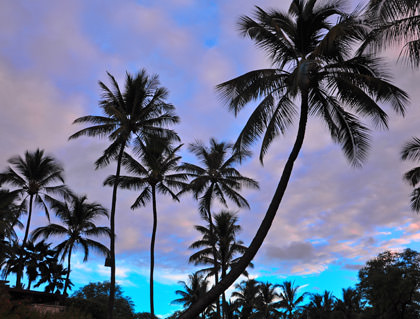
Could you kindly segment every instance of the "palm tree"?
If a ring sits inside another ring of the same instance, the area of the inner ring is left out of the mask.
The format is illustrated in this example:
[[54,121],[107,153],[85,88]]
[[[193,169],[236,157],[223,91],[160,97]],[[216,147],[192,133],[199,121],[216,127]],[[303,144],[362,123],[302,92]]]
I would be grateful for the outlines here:
[[335,310],[342,313],[345,319],[351,319],[355,318],[355,315],[362,313],[366,302],[362,301],[362,297],[360,292],[356,289],[352,288],[346,288],[348,289],[343,288],[342,293],[343,297],[342,300],[338,299],[335,306]]
[[[142,191],[131,207],[133,209],[146,205],[152,199],[153,221],[153,226],[151,238],[150,255],[150,305],[152,318],[154,315],[154,295],[153,291],[154,259],[154,250],[157,227],[157,216],[156,193],[169,194],[174,200],[179,201],[175,191],[185,187],[185,182],[188,177],[185,173],[179,172],[178,162],[182,158],[176,154],[182,145],[172,148],[169,139],[155,138],[146,138],[145,141],[137,140],[138,144],[139,162],[127,153],[123,154],[122,163],[127,171],[133,175],[129,176],[120,176],[118,180],[120,188]],[[107,178],[104,185],[114,185],[118,177],[114,175]]]
[[29,240],[25,248],[25,261],[26,273],[28,281],[27,289],[30,290],[32,283],[38,278],[40,274],[44,272],[43,269],[47,267],[46,264],[51,263],[53,259],[55,262],[56,258],[57,252],[51,248],[51,244],[45,243],[45,241],[41,241],[35,244],[32,240]]
[[[217,142],[214,138],[210,138],[210,147],[205,146],[201,141],[190,145],[189,150],[199,159],[201,166],[189,163],[183,163],[180,167],[184,170],[193,178],[189,184],[182,192],[191,191],[196,199],[199,199],[199,208],[203,219],[209,222],[209,226],[210,234],[213,234],[213,228],[214,228],[211,211],[212,202],[217,199],[227,208],[227,197],[231,200],[239,207],[244,207],[249,208],[248,202],[239,192],[243,186],[259,189],[258,183],[252,179],[244,176],[233,166],[241,161],[240,153],[232,151],[232,145],[222,142]],[[216,243],[209,241],[213,251],[213,256],[217,255],[216,248]],[[219,317],[220,315],[220,303],[217,299],[217,311]],[[218,282],[218,270],[214,272],[216,285]],[[214,270],[218,266],[214,263]],[[215,237],[210,235],[209,239]]]
[[[25,255],[25,251],[22,246],[17,239],[13,239],[15,240],[4,242],[4,250],[2,250],[2,257],[1,270],[2,268],[1,277],[6,278],[12,273],[17,275],[19,274],[23,274],[23,270],[25,266],[25,261],[24,257]],[[18,287],[16,284],[16,288],[22,288],[21,283]]]
[[41,285],[45,284],[44,291],[48,293],[59,293],[61,289],[65,286],[65,283],[69,285],[74,285],[70,282],[67,282],[66,277],[69,272],[62,264],[58,263],[56,259],[52,258],[54,259],[50,259],[48,263],[43,264],[43,268],[41,266],[40,279],[34,287],[36,288],[41,286]]
[[81,196],[73,195],[70,201],[66,202],[56,201],[52,202],[52,209],[63,225],[57,224],[51,224],[35,229],[32,234],[32,239],[35,240],[40,237],[47,238],[54,236],[65,237],[66,239],[55,247],[56,251],[61,257],[61,263],[67,257],[67,271],[63,293],[66,294],[69,283],[69,278],[71,270],[71,256],[73,251],[79,247],[83,248],[84,254],[84,262],[88,261],[89,250],[93,249],[107,256],[109,252],[108,248],[101,243],[90,238],[103,235],[110,236],[110,231],[108,227],[99,227],[95,225],[95,220],[102,216],[108,217],[107,210],[97,203],[89,203],[86,196]]
[[253,279],[243,280],[240,284],[236,284],[235,287],[237,290],[232,293],[232,298],[234,298],[234,303],[236,307],[241,308],[240,314],[240,318],[245,319],[252,318],[256,311],[256,305],[258,304],[259,296],[259,282]]
[[280,296],[276,289],[280,286],[267,282],[264,283],[260,283],[258,287],[259,289],[259,299],[256,308],[255,318],[265,318],[263,319],[280,318],[281,313],[277,310],[280,306]]
[[120,174],[121,163],[125,148],[129,146],[133,135],[143,138],[152,135],[165,136],[169,138],[178,139],[177,135],[166,126],[179,122],[173,111],[175,107],[165,101],[169,92],[161,86],[157,75],[149,76],[143,68],[135,77],[126,73],[125,91],[121,92],[119,85],[113,76],[107,72],[112,84],[110,88],[100,81],[99,84],[103,92],[99,105],[103,112],[104,116],[91,115],[78,118],[73,123],[92,123],[93,126],[85,128],[70,136],[70,140],[84,135],[91,136],[108,137],[112,144],[105,150],[103,154],[96,162],[96,168],[103,167],[109,164],[111,160],[117,160],[116,181],[113,186],[110,220],[111,235],[110,244],[110,261],[111,269],[110,290],[107,319],[112,319],[115,296],[115,218],[118,182]]
[[300,305],[303,301],[305,297],[306,293],[301,294],[303,295],[298,295],[298,291],[300,288],[300,286],[295,286],[293,282],[289,281],[285,281],[279,285],[280,290],[281,288],[280,297],[281,300],[279,306],[284,309],[285,309],[284,313],[287,319],[292,319],[296,318],[295,313],[303,308]]
[[[44,155],[44,150],[37,149],[35,152],[26,151],[24,158],[17,156],[11,158],[7,161],[11,164],[4,172],[0,174],[0,186],[4,183],[17,187],[13,192],[20,195],[24,200],[29,199],[28,217],[24,236],[22,244],[22,249],[24,249],[28,238],[33,208],[34,204],[42,206],[49,221],[49,214],[46,202],[54,199],[49,195],[58,194],[66,197],[69,192],[66,186],[62,184],[51,186],[57,182],[64,183],[63,174],[63,169],[61,165],[57,163],[53,157]],[[16,287],[21,287],[21,280],[23,269],[17,273]]]
[[[195,274],[189,275],[188,282],[187,284],[185,281],[178,281],[183,286],[183,290],[176,290],[176,294],[181,296],[181,297],[172,301],[172,303],[177,304],[182,304],[185,309],[190,306],[199,300],[207,291],[208,283],[206,279],[198,273],[193,273]],[[204,318],[204,314],[202,314],[202,318]]]
[[366,8],[366,20],[373,24],[373,28],[360,50],[367,49],[372,52],[376,52],[380,49],[382,49],[397,45],[398,46],[402,45],[399,57],[403,56],[413,66],[418,67],[420,63],[420,17],[419,12],[420,4],[420,0],[370,0]]
[[[243,35],[248,36],[267,52],[274,67],[250,72],[221,84],[216,87],[228,104],[229,108],[237,114],[248,103],[255,100],[259,102],[236,141],[235,148],[240,151],[245,150],[257,139],[262,136],[260,159],[262,161],[274,139],[285,132],[294,119],[295,114],[299,114],[299,121],[296,139],[267,212],[249,247],[235,268],[198,303],[186,312],[181,318],[190,318],[201,309],[214,300],[237,279],[255,255],[262,244],[270,228],[288,184],[294,163],[300,152],[305,135],[308,115],[318,116],[326,122],[333,140],[341,145],[352,166],[360,166],[366,157],[369,143],[369,129],[358,119],[364,116],[370,118],[376,126],[387,128],[388,116],[377,103],[389,102],[397,113],[404,114],[405,104],[408,98],[405,92],[391,84],[381,68],[382,64],[376,57],[363,54],[351,57],[352,46],[364,38],[367,29],[361,20],[343,10],[344,1],[293,0],[288,12],[275,10],[265,11],[257,6],[254,19],[246,16],[241,18],[239,25]],[[335,25],[331,22],[334,17],[340,18]],[[300,107],[294,102],[300,102]]]
[[23,224],[19,221],[19,217],[22,212],[20,207],[15,203],[18,199],[19,195],[17,192],[11,192],[7,190],[0,189],[0,243],[6,240],[13,240],[18,239],[14,227],[23,228]]
[[[190,249],[202,249],[190,256],[189,261],[197,265],[211,265],[211,267],[200,270],[199,273],[206,273],[209,275],[213,275],[218,278],[217,274],[221,270],[221,279],[225,277],[227,272],[239,259],[246,249],[242,241],[236,239],[237,234],[241,228],[237,223],[239,219],[231,212],[227,211],[223,211],[213,216],[215,223],[211,229],[210,222],[208,227],[197,225],[194,227],[201,233],[202,238],[190,245]],[[223,313],[226,314],[226,299],[223,292]],[[246,270],[243,274],[247,275]],[[251,262],[250,266],[253,266]]]
[[[414,187],[415,187],[411,194],[411,206],[412,210],[418,213],[420,212],[420,187],[416,187],[420,180],[420,167],[415,167],[409,171],[404,174],[404,179],[410,183]],[[404,160],[409,160],[420,161],[420,138],[413,137],[411,141],[407,142],[403,147],[401,154],[401,158]]]
[[332,293],[326,290],[323,294],[312,294],[310,303],[306,307],[307,317],[319,319],[325,319],[330,318],[330,314],[333,312],[335,304],[335,298]]

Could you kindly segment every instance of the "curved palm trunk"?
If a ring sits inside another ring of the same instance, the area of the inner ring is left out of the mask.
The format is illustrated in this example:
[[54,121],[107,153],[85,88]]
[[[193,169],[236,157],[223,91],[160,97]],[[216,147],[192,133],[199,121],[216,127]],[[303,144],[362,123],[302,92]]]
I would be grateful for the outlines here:
[[157,217],[156,198],[155,185],[152,185],[152,191],[153,213],[153,227],[151,239],[150,254],[150,308],[151,318],[153,319],[155,318],[154,311],[154,283],[153,279],[154,273],[154,250],[156,234],[157,226]]
[[17,274],[15,275],[17,276],[16,281],[16,288],[21,288],[22,286],[21,281],[23,276],[23,258],[24,250],[29,234],[30,225],[32,212],[33,208],[33,196],[35,195],[30,195],[29,203],[29,207],[27,223],[25,231],[25,233],[21,248],[20,263],[22,263],[22,265],[19,265],[19,270]]
[[110,251],[111,267],[110,284],[110,288],[108,304],[108,308],[107,319],[113,319],[113,312],[115,297],[115,270],[116,272],[115,263],[115,215],[116,207],[117,191],[120,174],[122,158],[124,151],[125,144],[123,144],[119,153],[117,163],[117,168],[115,178],[115,182],[113,188],[111,209],[110,218],[110,227],[111,231],[110,242]]
[[69,277],[71,270],[71,257],[73,246],[71,246],[69,250],[68,257],[68,269],[63,292],[63,295],[66,295],[66,292],[69,285]]
[[301,105],[301,111],[297,136],[293,147],[285,166],[280,180],[264,218],[259,228],[250,245],[244,254],[235,266],[226,276],[203,297],[184,312],[179,318],[182,319],[193,319],[227,289],[228,289],[243,272],[255,256],[262,244],[271,226],[287,187],[295,161],[297,158],[302,146],[305,134],[308,112],[308,92],[303,91],[301,95],[302,100]]

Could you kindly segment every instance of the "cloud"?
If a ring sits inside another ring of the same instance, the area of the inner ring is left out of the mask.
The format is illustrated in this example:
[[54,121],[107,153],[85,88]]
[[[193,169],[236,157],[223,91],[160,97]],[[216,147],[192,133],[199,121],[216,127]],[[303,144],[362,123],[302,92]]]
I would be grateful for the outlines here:
[[285,260],[302,261],[306,262],[311,260],[315,255],[315,249],[311,243],[307,242],[291,242],[288,246],[284,247],[278,247],[268,246],[267,248],[268,252],[267,255],[273,258],[281,260]]
[[[186,0],[142,4],[130,0],[106,5],[99,1],[75,1],[67,3],[48,1],[35,5],[17,1],[1,3],[0,91],[2,115],[0,119],[2,152],[0,158],[4,168],[9,157],[40,146],[55,155],[65,166],[67,183],[73,189],[110,209],[112,188],[102,186],[103,180],[115,171],[115,162],[103,169],[95,170],[94,163],[109,143],[107,139],[84,138],[67,142],[68,136],[82,127],[70,125],[74,119],[83,115],[100,113],[97,104],[100,95],[97,80],[107,81],[105,71],[110,70],[123,87],[125,71],[135,72],[145,66],[150,73],[159,73],[162,84],[170,89],[170,101],[175,104],[182,121],[176,128],[185,143],[214,136],[221,140],[234,140],[252,109],[251,104],[236,119],[220,102],[214,91],[215,85],[251,70],[269,65],[264,53],[238,34],[236,22],[241,14],[252,15],[254,2],[235,0],[215,3],[209,13],[204,2]],[[411,137],[419,134],[418,127],[420,92],[417,88],[418,73],[396,64],[393,68],[397,84],[407,89],[413,101],[406,118],[390,115],[390,130],[372,133],[372,147],[368,160],[360,170],[350,167],[340,148],[332,143],[325,125],[317,119],[310,118],[303,148],[294,168],[288,188],[264,245],[254,260],[255,267],[250,273],[257,276],[269,270],[280,275],[319,273],[334,264],[356,268],[382,250],[406,247],[418,242],[419,225],[409,208],[410,187],[401,182],[402,173],[417,163],[401,163],[399,156],[400,146]],[[156,249],[157,279],[167,284],[184,277],[196,268],[186,262],[192,251],[187,247],[200,236],[192,226],[202,223],[197,212],[197,203],[189,196],[182,197],[180,205],[163,196],[159,196],[158,209],[159,219]],[[261,191],[246,190],[242,193],[251,203],[251,210],[238,210],[242,231],[238,237],[248,244],[255,234],[269,204],[296,135],[296,124],[284,136],[274,140],[262,167],[258,160],[258,142],[254,148],[255,156],[238,169],[245,175],[255,177],[261,184]],[[119,190],[117,206],[117,258],[120,262],[119,281],[127,280],[132,272],[147,277],[152,214],[150,205],[134,211],[129,208],[138,194],[132,191]],[[103,260],[97,257],[98,267],[89,272],[90,265],[75,263],[76,280],[83,282],[97,275],[102,279],[108,279],[109,269],[102,266]],[[262,7],[280,7],[286,10],[289,4],[271,0],[257,3]],[[34,226],[46,223],[45,217],[35,217]],[[184,159],[194,158],[184,149]],[[108,220],[102,219],[97,224],[108,225]]]

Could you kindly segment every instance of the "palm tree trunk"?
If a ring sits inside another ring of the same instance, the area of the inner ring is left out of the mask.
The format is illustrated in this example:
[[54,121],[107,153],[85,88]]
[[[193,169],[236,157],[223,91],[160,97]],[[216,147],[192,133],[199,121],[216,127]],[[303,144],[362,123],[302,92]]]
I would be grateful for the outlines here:
[[155,318],[154,311],[154,283],[153,279],[154,271],[154,250],[156,234],[157,226],[157,215],[156,200],[155,185],[152,185],[152,191],[153,213],[153,227],[151,239],[150,254],[150,308],[151,318],[153,319]]
[[65,284],[63,292],[63,295],[66,295],[66,292],[69,285],[69,279],[71,263],[71,258],[72,250],[73,246],[71,246],[69,250],[68,257],[68,269]]
[[20,261],[21,264],[22,262],[22,265],[19,265],[19,270],[17,274],[15,275],[17,276],[16,281],[16,288],[21,288],[22,284],[21,285],[21,280],[23,275],[23,257],[24,251],[29,234],[30,225],[32,212],[33,206],[33,196],[35,196],[31,194],[30,196],[29,203],[29,207],[27,223],[25,231],[25,233],[21,248]]
[[[227,319],[227,305],[225,291],[223,291],[222,296],[222,300],[223,318],[226,319]],[[226,275],[226,266],[225,261],[222,261],[221,266],[221,271],[222,271],[221,275],[221,279],[223,279]]]
[[264,218],[259,228],[250,245],[247,249],[244,254],[238,262],[224,278],[205,295],[182,314],[178,319],[193,319],[227,289],[228,289],[243,272],[255,256],[262,244],[271,226],[285,192],[293,169],[294,163],[298,156],[302,146],[305,134],[308,114],[308,91],[302,91],[301,96],[301,111],[297,136],[293,147],[285,166],[281,177],[271,202],[268,208]]
[[[209,228],[211,236],[211,243],[212,247],[213,259],[214,263],[213,263],[215,274],[215,285],[217,285],[219,281],[218,274],[217,254],[216,245],[216,238],[214,232],[214,227],[212,219],[210,203],[209,202],[206,208],[207,212],[207,217],[209,221]],[[217,298],[216,304],[217,314],[217,319],[221,319],[221,313],[220,298]],[[211,185],[212,189],[215,185]]]
[[112,200],[110,218],[110,227],[111,231],[110,242],[110,252],[111,266],[110,285],[110,289],[108,303],[108,308],[107,319],[113,319],[113,312],[115,297],[115,273],[116,269],[115,264],[115,215],[116,209],[117,191],[119,180],[121,167],[122,157],[124,152],[125,144],[123,144],[119,153],[117,163],[117,168],[115,178],[115,182],[113,186]]
[[26,227],[25,232],[24,238],[22,243],[22,247],[23,249],[26,245],[26,243],[28,238],[30,225],[32,212],[33,202],[33,196],[35,195],[30,195],[29,207],[27,223]]

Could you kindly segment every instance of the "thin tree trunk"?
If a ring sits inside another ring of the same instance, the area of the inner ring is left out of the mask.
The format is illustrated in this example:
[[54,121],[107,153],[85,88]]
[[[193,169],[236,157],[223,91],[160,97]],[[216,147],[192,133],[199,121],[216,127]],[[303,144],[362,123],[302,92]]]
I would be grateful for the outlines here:
[[[209,203],[206,208],[207,212],[207,217],[209,220],[209,228],[210,232],[212,249],[213,255],[213,259],[214,263],[213,263],[215,274],[215,285],[217,285],[219,281],[218,274],[217,254],[216,243],[216,237],[214,233],[214,227],[212,219],[210,204],[211,203]],[[217,298],[216,306],[217,312],[217,319],[221,319],[221,313],[220,298]],[[212,183],[211,187],[213,188],[214,186]]]
[[66,295],[66,292],[69,285],[69,279],[71,268],[71,258],[72,250],[73,246],[71,246],[69,250],[68,257],[68,269],[65,284],[63,292],[63,295]]
[[[29,207],[27,223],[26,227],[25,232],[24,238],[21,246],[21,250],[19,259],[21,260],[18,262],[23,264],[23,257],[24,251],[29,234],[30,225],[32,212],[33,208],[33,196],[35,195],[30,195],[29,203]],[[21,280],[23,275],[23,265],[19,265],[19,270],[17,274],[16,283],[16,288],[22,288]]]
[[110,285],[110,289],[108,303],[108,308],[107,319],[113,319],[113,312],[115,297],[115,273],[116,269],[115,264],[115,214],[116,210],[117,190],[119,181],[121,166],[122,158],[124,151],[125,144],[123,144],[119,153],[117,163],[117,168],[115,178],[115,182],[113,186],[112,200],[110,218],[110,227],[111,231],[110,242],[110,252],[111,266]]
[[[227,319],[227,304],[226,300],[225,291],[223,291],[222,296],[222,300],[223,318],[226,319]],[[224,260],[221,264],[221,272],[222,270],[221,279],[223,279],[226,275],[226,267],[225,262]]]
[[264,218],[259,228],[250,245],[247,249],[244,254],[238,262],[224,278],[197,302],[189,307],[178,319],[193,319],[208,306],[235,282],[235,281],[243,272],[255,256],[262,244],[271,226],[287,187],[295,161],[298,156],[302,146],[305,134],[308,112],[308,92],[304,91],[301,95],[302,99],[301,106],[301,111],[297,136],[293,147],[285,166],[281,177],[271,202],[268,208]]
[[151,318],[153,319],[155,318],[154,311],[154,283],[153,279],[154,271],[154,250],[156,234],[157,226],[157,213],[156,202],[155,185],[152,185],[152,191],[153,213],[153,227],[151,239],[150,254],[150,308]]
[[27,223],[26,227],[25,232],[24,238],[22,243],[22,247],[23,249],[26,245],[27,240],[29,235],[30,224],[31,222],[31,218],[33,206],[33,196],[35,195],[30,195],[29,209]]

